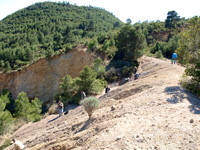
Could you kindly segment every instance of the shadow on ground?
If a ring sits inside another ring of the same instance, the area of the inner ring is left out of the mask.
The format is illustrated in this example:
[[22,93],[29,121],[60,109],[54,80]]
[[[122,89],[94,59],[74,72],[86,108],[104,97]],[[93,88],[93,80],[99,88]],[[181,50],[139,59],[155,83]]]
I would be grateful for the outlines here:
[[84,124],[81,128],[82,129],[79,129],[76,133],[80,132],[88,128],[91,123],[96,119],[93,118],[89,118]]
[[200,114],[200,100],[199,98],[188,91],[178,86],[170,86],[165,88],[165,92],[170,95],[171,95],[171,98],[168,98],[166,101],[172,104],[174,104],[178,103],[183,102],[184,99],[186,99],[192,104],[189,107],[190,112],[194,113],[195,114]]
[[48,121],[47,123],[53,122],[54,121],[60,117],[58,116],[54,118],[53,119]]

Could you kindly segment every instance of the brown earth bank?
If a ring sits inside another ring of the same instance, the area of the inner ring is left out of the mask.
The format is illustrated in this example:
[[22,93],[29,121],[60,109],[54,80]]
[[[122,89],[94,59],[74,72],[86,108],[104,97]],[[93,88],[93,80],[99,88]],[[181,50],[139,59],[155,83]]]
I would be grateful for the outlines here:
[[39,98],[42,102],[45,102],[49,100],[53,100],[55,94],[58,93],[59,89],[59,85],[63,77],[67,75],[67,74],[73,77],[73,78],[79,76],[80,73],[86,65],[91,65],[95,57],[93,53],[92,52],[88,52],[86,47],[79,45],[77,47],[65,54],[62,54],[55,56],[47,58],[43,58],[39,60],[27,67],[20,70],[9,73],[0,73],[0,91],[4,89],[8,89],[12,94],[14,99],[16,99],[19,93],[22,92],[26,92],[29,98],[34,99],[35,97]]
[[[153,39],[164,42],[168,41],[169,39],[170,32],[168,31],[162,31],[158,32],[154,32],[149,35],[153,37]],[[148,42],[148,41],[147,40],[147,42]]]
[[[102,149],[111,150],[149,150],[153,149],[160,150],[200,150],[200,103],[200,99],[181,87],[179,81],[185,69],[185,68],[176,64],[174,65],[170,64],[170,60],[161,60],[154,58],[146,57],[142,57],[139,69],[141,75],[139,79],[130,81],[120,86],[111,86],[111,91],[106,94],[102,94],[98,96],[101,102],[101,107],[94,112],[92,119],[88,119],[88,117],[82,106],[72,108],[67,115],[57,118],[59,115],[51,115],[44,119],[38,122],[26,124],[17,130],[12,136],[22,141],[25,145],[27,150],[98,150]],[[111,106],[115,105],[116,110],[111,110]],[[9,150],[13,148],[12,146],[5,148]]]

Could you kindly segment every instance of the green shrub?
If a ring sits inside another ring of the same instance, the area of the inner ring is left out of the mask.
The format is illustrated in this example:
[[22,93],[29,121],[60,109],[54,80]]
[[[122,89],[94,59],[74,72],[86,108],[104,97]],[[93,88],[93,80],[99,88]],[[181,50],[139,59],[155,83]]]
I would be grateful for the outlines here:
[[163,55],[161,50],[160,50],[156,52],[155,55],[156,58],[163,58]]
[[112,77],[117,77],[117,72],[115,68],[113,67],[111,68],[106,72],[104,74],[105,78],[108,82],[112,82],[116,80],[113,79],[117,79]]
[[10,103],[9,96],[9,92],[6,90],[2,90],[2,92],[0,98],[0,135],[2,135],[9,132],[10,130],[10,128],[14,122],[14,119],[11,113],[7,110],[6,109],[6,104],[9,104]]
[[95,93],[93,94],[100,93],[104,88],[104,83],[103,85],[100,79],[96,79],[92,84],[91,89],[91,93]]
[[88,115],[90,119],[94,111],[98,108],[100,104],[99,99],[98,99],[94,97],[88,97],[90,98],[86,98],[79,103],[84,107],[85,111],[89,114]]
[[16,104],[14,116],[17,118],[21,118],[26,121],[28,122],[31,121],[37,121],[41,119],[41,106],[42,106],[40,101],[38,100],[40,99],[35,98],[30,104],[29,99],[26,93],[22,92],[20,94],[19,92],[18,98],[16,100],[15,104]]
[[128,76],[128,71],[129,73],[130,68],[126,67],[125,65],[122,69],[122,76],[124,77]]
[[60,84],[60,88],[62,91],[60,94],[62,100],[66,103],[67,103],[71,100],[69,99],[76,94],[78,90],[78,87],[76,83],[77,82],[76,79],[72,79],[70,75],[66,75],[62,80],[62,82]]
[[3,60],[0,60],[0,67],[4,67],[5,64]]
[[91,68],[97,73],[97,78],[102,78],[104,73],[105,73],[105,66],[102,65],[103,63],[102,59],[99,57],[95,59],[93,63]]
[[12,69],[9,62],[7,61],[6,60],[5,67],[4,73],[5,71],[5,73],[9,73],[11,70]]
[[81,99],[81,95],[82,94],[78,93],[72,97],[71,100],[73,103],[74,104],[79,105]]
[[190,76],[190,81],[187,85],[187,86],[185,87],[194,93],[198,96],[200,96],[200,63],[198,62],[192,67],[188,67],[185,71],[186,74],[189,78]]
[[72,45],[69,43],[67,43],[65,49],[66,49],[66,53],[67,52],[72,49]]
[[80,87],[80,91],[85,91],[83,92],[90,93],[91,91],[93,82],[96,80],[97,74],[97,73],[88,66],[85,66],[83,70],[82,72],[81,70],[80,76],[80,80],[77,81],[78,86]]
[[[93,65],[93,70],[88,66],[85,66],[83,70],[80,74],[80,77],[77,77],[73,79],[68,75],[65,76],[60,84],[61,93],[57,93],[54,98],[55,98],[56,101],[61,100],[66,104],[67,104],[70,102],[77,104],[79,103],[80,99],[80,91],[83,91],[88,94],[96,94],[102,91],[104,88],[106,84],[102,74],[104,71],[106,69],[101,66],[103,65]],[[99,73],[99,77],[101,77],[101,79],[96,79],[97,77],[97,73]],[[96,71],[93,71],[95,70],[96,68]],[[101,60],[100,57],[99,59]]]
[[6,104],[2,98],[0,96],[0,113],[2,110],[3,112],[6,106]]
[[14,119],[9,111],[5,110],[5,111],[0,112],[0,135],[2,135],[6,133],[10,132],[10,128],[14,122]]
[[37,98],[36,98],[32,101],[31,105],[32,109],[32,111],[30,115],[32,120],[34,121],[38,121],[42,119],[41,113],[42,109],[41,110],[42,106],[42,105],[39,99]]
[[93,39],[88,45],[88,48],[91,50],[97,49],[98,45],[98,43],[97,39]]
[[111,61],[114,57],[117,50],[118,49],[114,46],[107,48],[105,51],[109,59],[110,57]]

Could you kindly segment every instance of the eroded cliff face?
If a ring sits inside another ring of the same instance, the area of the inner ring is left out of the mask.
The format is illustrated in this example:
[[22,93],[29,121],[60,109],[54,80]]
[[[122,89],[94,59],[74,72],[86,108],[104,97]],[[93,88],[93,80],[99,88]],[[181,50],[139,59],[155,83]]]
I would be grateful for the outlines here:
[[170,32],[161,32],[155,33],[156,32],[149,34],[154,38],[152,39],[158,40],[163,42],[167,42],[169,39]]
[[83,70],[84,66],[88,65],[90,66],[94,59],[94,58],[93,54],[86,51],[87,49],[82,46],[78,46],[78,47],[67,53],[49,58],[43,58],[23,69],[15,72],[7,73],[1,73],[0,76],[0,90],[7,89],[11,92],[14,98],[16,98],[19,93],[23,91],[27,93],[27,94],[30,98],[34,98],[37,97],[43,102],[53,99],[55,94],[59,91],[59,86],[60,82],[64,76],[68,75],[72,76],[72,78],[79,76],[80,72]]

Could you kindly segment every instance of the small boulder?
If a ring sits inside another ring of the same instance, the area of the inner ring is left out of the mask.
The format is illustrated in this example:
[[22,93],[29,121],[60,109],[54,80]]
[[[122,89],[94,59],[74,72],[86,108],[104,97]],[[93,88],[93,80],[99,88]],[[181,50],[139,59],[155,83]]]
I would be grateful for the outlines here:
[[193,123],[195,121],[192,119],[190,119],[190,123]]
[[114,105],[111,106],[111,111],[114,111],[116,108],[116,106]]

